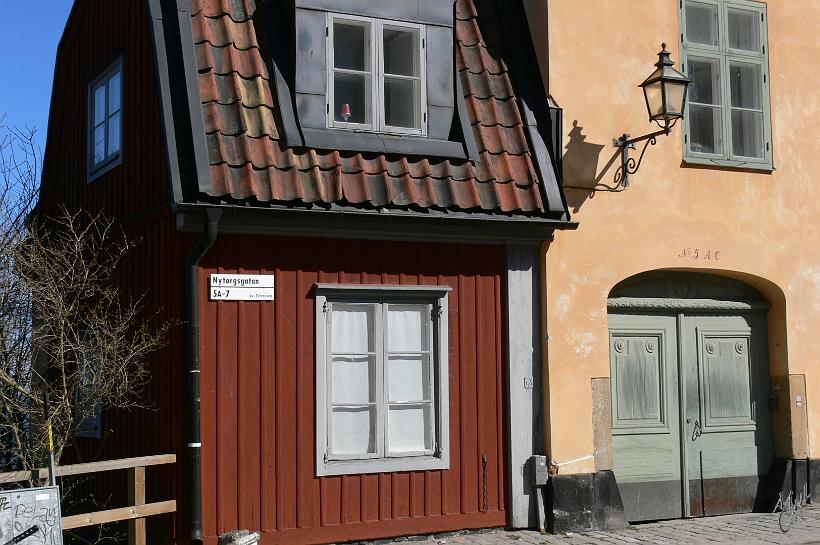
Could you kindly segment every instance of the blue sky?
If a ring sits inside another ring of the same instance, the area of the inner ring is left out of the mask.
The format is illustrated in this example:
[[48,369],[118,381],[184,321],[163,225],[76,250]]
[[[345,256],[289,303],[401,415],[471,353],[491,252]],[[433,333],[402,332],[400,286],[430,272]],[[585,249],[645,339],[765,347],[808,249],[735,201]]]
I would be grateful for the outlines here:
[[0,19],[0,116],[6,113],[5,125],[30,126],[37,129],[37,142],[44,149],[57,44],[60,39],[72,5],[72,0],[42,0],[38,2],[19,0],[8,0],[3,2],[3,15]]

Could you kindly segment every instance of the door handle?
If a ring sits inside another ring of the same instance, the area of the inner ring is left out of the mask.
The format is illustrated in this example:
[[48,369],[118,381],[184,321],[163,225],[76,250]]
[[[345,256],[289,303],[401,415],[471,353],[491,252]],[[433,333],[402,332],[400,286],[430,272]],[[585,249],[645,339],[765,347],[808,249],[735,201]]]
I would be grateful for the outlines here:
[[[702,429],[700,424],[698,420],[695,420],[694,426],[692,434],[692,441],[696,441],[702,434]],[[687,422],[689,422],[689,419],[687,419]]]

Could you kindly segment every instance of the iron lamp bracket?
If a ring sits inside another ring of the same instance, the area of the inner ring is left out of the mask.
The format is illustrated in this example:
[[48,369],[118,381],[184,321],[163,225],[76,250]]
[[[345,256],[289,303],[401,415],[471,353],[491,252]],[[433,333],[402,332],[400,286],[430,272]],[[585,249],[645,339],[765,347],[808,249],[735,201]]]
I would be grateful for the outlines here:
[[[614,179],[616,186],[621,185],[625,188],[630,186],[630,176],[636,173],[641,165],[648,147],[657,143],[657,137],[663,135],[669,135],[677,121],[676,120],[657,131],[630,139],[630,135],[625,133],[619,137],[613,140],[613,146],[620,149],[621,157],[621,164],[616,172]],[[636,150],[639,142],[645,142],[637,161],[634,157],[630,157],[630,150]]]

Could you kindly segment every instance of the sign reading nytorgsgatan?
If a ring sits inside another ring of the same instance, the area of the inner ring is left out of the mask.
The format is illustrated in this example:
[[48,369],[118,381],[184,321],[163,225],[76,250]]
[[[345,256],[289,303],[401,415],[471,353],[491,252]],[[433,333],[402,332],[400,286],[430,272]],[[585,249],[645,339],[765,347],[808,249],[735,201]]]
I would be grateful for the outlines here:
[[211,274],[210,279],[210,300],[215,301],[274,301],[275,281],[274,275],[243,275],[221,274]]

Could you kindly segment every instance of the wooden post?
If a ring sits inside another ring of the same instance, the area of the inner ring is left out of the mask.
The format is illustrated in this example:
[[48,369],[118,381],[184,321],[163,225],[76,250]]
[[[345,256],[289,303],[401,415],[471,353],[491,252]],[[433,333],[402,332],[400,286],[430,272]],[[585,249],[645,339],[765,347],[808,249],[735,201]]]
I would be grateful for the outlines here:
[[[144,505],[146,501],[145,484],[145,467],[135,467],[128,470],[128,489],[129,501],[131,505],[136,507]],[[146,536],[146,518],[138,518],[129,521],[128,540],[129,545],[147,545]]]

